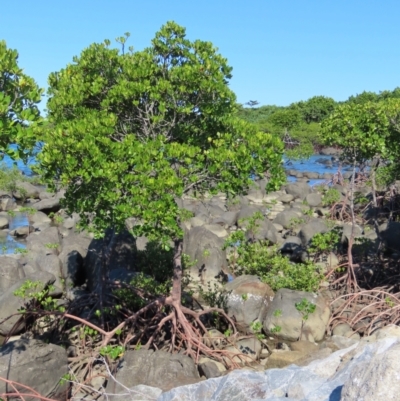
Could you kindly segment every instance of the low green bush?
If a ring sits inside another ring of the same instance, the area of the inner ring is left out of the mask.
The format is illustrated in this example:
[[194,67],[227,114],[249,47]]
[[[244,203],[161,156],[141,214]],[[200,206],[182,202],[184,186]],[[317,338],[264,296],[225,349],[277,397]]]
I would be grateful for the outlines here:
[[323,197],[322,202],[323,206],[331,206],[336,203],[340,201],[341,197],[341,196],[340,192],[337,189],[333,188],[329,188],[323,195]]
[[257,242],[246,241],[244,231],[237,231],[225,241],[225,248],[234,246],[229,256],[229,266],[236,275],[250,274],[259,276],[261,280],[269,285],[275,291],[281,288],[306,291],[316,291],[323,277],[319,272],[317,267],[312,263],[303,263],[297,264],[293,263],[286,257],[280,253],[277,246],[270,246],[268,241],[255,241]]

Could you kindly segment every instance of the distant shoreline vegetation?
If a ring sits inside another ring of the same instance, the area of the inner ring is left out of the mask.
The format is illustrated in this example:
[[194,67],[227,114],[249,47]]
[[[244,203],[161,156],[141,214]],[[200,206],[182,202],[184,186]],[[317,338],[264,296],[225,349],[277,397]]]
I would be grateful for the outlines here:
[[336,102],[333,98],[322,96],[315,96],[305,101],[301,101],[293,103],[285,107],[273,105],[268,105],[260,106],[256,100],[251,100],[243,105],[238,103],[238,116],[242,119],[250,123],[255,124],[260,131],[267,132],[277,135],[284,141],[286,151],[292,158],[307,158],[314,154],[319,152],[325,146],[321,133],[321,123],[330,116],[331,116],[338,106],[347,104],[352,105],[360,105],[370,102],[374,103],[391,99],[400,99],[400,86],[391,91],[386,90],[378,93],[364,91],[360,94],[349,97],[345,102]]

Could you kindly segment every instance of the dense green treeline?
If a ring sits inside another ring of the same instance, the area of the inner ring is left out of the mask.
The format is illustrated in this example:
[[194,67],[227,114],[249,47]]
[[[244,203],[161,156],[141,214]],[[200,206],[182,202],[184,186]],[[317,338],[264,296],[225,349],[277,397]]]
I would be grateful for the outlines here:
[[400,99],[400,88],[398,87],[391,91],[387,90],[377,93],[365,91],[354,96],[350,96],[345,102],[336,102],[333,98],[322,96],[315,96],[305,101],[301,101],[293,103],[285,107],[273,105],[269,105],[257,107],[258,101],[251,101],[243,105],[238,105],[238,116],[248,122],[255,124],[260,131],[272,133],[280,136],[285,143],[289,155],[293,157],[310,155],[325,143],[321,133],[321,123],[328,117],[340,106],[349,106],[364,105],[368,103],[376,103],[385,101],[391,99]]

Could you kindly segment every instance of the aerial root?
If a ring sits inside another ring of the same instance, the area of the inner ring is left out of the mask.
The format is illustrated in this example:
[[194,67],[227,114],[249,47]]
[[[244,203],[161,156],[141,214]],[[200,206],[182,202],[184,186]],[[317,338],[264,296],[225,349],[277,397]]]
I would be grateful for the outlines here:
[[400,321],[400,293],[393,294],[378,288],[371,290],[360,290],[356,292],[343,295],[336,298],[330,305],[336,308],[329,324],[331,332],[335,326],[341,323],[348,323],[356,332],[363,330],[366,335],[370,335],[372,332],[389,324],[393,324],[397,325]]

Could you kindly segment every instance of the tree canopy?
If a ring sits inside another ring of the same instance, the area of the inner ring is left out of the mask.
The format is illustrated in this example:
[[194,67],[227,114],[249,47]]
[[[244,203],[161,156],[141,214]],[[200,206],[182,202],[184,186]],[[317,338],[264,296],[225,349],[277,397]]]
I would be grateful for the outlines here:
[[[18,51],[7,48],[6,41],[0,41],[0,158],[7,154],[14,158],[17,156],[24,157],[27,151],[35,145],[35,139],[31,123],[40,121],[40,113],[38,107],[43,92],[31,77],[27,76],[18,65]],[[8,147],[11,144],[17,144],[21,145],[17,153]]]
[[290,109],[298,110],[301,115],[302,119],[308,124],[313,122],[320,123],[331,114],[334,110],[337,104],[334,99],[328,97],[320,96],[315,96],[305,101],[297,102],[289,106],[289,110]]
[[399,144],[400,100],[396,99],[390,99],[378,102],[350,103],[339,106],[331,116],[322,123],[322,137],[326,144],[340,146],[351,160],[362,161],[369,160],[376,156],[387,159],[395,160],[399,155]]
[[126,37],[119,38],[123,51],[110,47],[110,41],[89,46],[65,68],[49,77],[48,124],[42,132],[45,145],[39,158],[45,176],[50,180],[56,178],[61,186],[66,188],[66,205],[69,211],[80,213],[83,227],[91,227],[100,232],[107,227],[123,228],[126,217],[135,217],[138,221],[134,234],[164,240],[181,237],[181,212],[175,200],[186,193],[224,192],[232,195],[246,190],[252,183],[251,176],[262,176],[268,171],[270,188],[276,188],[284,179],[281,161],[283,147],[281,141],[273,135],[260,132],[254,127],[236,117],[236,98],[228,86],[232,70],[210,42],[197,40],[192,42],[186,38],[185,29],[170,21],[157,32],[151,46],[141,51],[125,50]]

